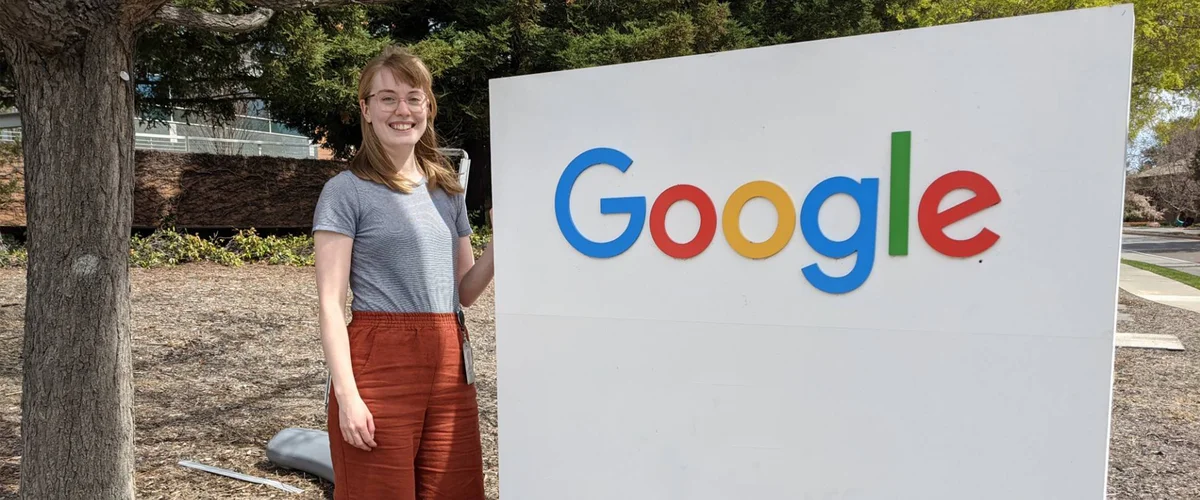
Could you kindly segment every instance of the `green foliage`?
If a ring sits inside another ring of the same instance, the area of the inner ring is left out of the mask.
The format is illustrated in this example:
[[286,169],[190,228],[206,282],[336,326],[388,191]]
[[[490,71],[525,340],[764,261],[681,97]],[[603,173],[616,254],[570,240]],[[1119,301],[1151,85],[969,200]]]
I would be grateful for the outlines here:
[[27,250],[14,239],[7,235],[0,234],[0,268],[5,267],[22,267],[26,265],[27,261]]
[[[679,56],[886,30],[896,25],[886,14],[894,0],[798,0],[788,1],[642,0],[637,2],[512,0],[409,0],[389,4],[278,12],[265,27],[248,33],[231,34],[151,24],[139,33],[134,71],[140,115],[152,120],[205,117],[219,123],[233,119],[234,113],[249,100],[262,98],[272,116],[331,147],[339,157],[347,157],[361,138],[356,97],[357,72],[387,42],[408,46],[426,58],[436,77],[439,102],[439,130],[446,145],[488,144],[488,81],[492,78]],[[245,14],[254,8],[238,0],[173,0],[173,4],[221,14]],[[12,76],[0,59],[0,104],[5,103],[3,89]]]
[[378,54],[386,43],[385,39],[372,37],[368,30],[368,17],[363,7],[340,9],[324,9],[312,12],[288,12],[277,14],[270,24],[260,32],[261,42],[251,53],[261,71],[261,75],[247,84],[256,94],[262,96],[272,116],[310,135],[314,140],[328,144],[340,158],[348,156],[350,146],[359,144],[361,137],[357,91],[359,71],[368,60]]
[[[222,124],[234,119],[238,106],[253,98],[246,85],[255,78],[253,65],[248,65],[243,53],[251,46],[261,43],[262,33],[231,34],[156,24],[147,26],[139,34],[135,51],[134,77],[137,91],[136,102],[140,116],[151,122],[170,119],[188,121],[194,118],[209,120],[216,124]],[[254,9],[236,0],[173,0],[171,4],[225,14],[244,14]]]
[[[149,121],[201,118],[220,124],[233,120],[235,113],[244,113],[249,102],[260,100],[274,113],[286,115],[288,124],[320,142],[324,141],[337,148],[344,144],[358,144],[355,91],[356,77],[361,66],[381,49],[386,40],[371,35],[367,30],[368,21],[364,7],[352,7],[276,12],[266,27],[246,33],[231,34],[161,25],[148,26],[139,37],[135,64],[139,114]],[[175,0],[173,4],[226,14],[250,13],[254,8],[235,0]]]
[[276,265],[313,266],[313,239],[309,236],[259,236],[254,229],[244,230],[229,238],[213,238],[205,239],[193,234],[183,234],[171,228],[164,228],[146,237],[134,236],[131,240],[131,265],[147,268],[176,265],[195,262],[208,262],[231,266],[238,266],[248,263],[262,263]]
[[[280,236],[260,236],[253,228],[239,231],[231,237],[221,238],[216,237],[202,238],[198,235],[182,233],[172,228],[162,228],[147,236],[136,236],[131,237],[130,252],[131,265],[144,268],[166,267],[189,263],[207,262],[230,266],[239,266],[252,263],[272,265],[311,266],[315,265],[314,240],[310,235]],[[477,257],[491,237],[490,225],[472,223],[474,231],[471,240]],[[13,254],[17,250],[6,250],[0,245],[0,263],[5,262],[6,255]],[[24,262],[23,248],[20,252],[20,262]]]
[[492,240],[492,232],[490,224],[483,222],[485,216],[479,211],[472,211],[469,215],[469,220],[471,220],[472,232],[470,236],[473,252],[477,258],[481,255],[485,247]]
[[[340,157],[347,157],[360,140],[359,113],[355,99],[358,70],[388,42],[407,46],[424,57],[435,74],[439,104],[438,128],[446,146],[474,148],[471,153],[485,166],[489,135],[489,79],[844,36],[1113,4],[1130,0],[645,0],[633,1],[545,0],[408,0],[388,4],[316,9],[304,12],[278,12],[264,28],[246,33],[228,34],[151,24],[141,31],[136,50],[135,73],[140,111],[165,119],[167,106],[184,106],[191,113],[227,120],[244,100],[262,98],[272,116],[330,146]],[[1189,0],[1134,0],[1137,20],[1130,134],[1135,134],[1172,104],[1170,96],[1200,98],[1200,2]],[[171,0],[175,4],[223,14],[243,14],[254,8],[238,0]],[[13,73],[0,56],[0,106],[12,103]]]
[[130,265],[146,268],[169,266],[195,262],[213,262],[234,266],[241,265],[243,261],[241,257],[218,243],[215,239],[202,239],[197,235],[179,233],[173,229],[167,228],[156,232],[146,237],[136,235],[131,238],[130,247]]
[[303,130],[313,130],[344,157],[360,139],[354,93],[358,68],[386,42],[407,46],[425,59],[435,77],[439,105],[438,128],[447,145],[486,144],[489,134],[488,81],[494,78],[698,54],[780,43],[875,32],[900,26],[887,16],[888,0],[717,1],[713,0],[650,0],[622,2],[512,0],[504,2],[468,0],[452,2],[428,0],[354,10],[349,19],[333,19],[332,9],[321,14],[288,14],[272,22],[268,45],[255,53],[265,72],[254,84],[255,91],[268,96],[273,116]]
[[265,237],[259,236],[254,229],[241,231],[231,239],[230,246],[231,250],[245,262],[262,262],[278,265],[309,266],[314,265],[314,257],[313,238],[307,235],[299,236],[278,237],[273,235]]
[[865,0],[804,0],[798,1],[750,0],[731,2],[734,16],[752,33],[755,45],[771,45],[881,32],[908,26],[899,21],[889,14],[889,10],[909,5],[913,1]]
[[1181,163],[1190,168],[1195,168],[1193,161],[1200,152],[1200,130],[1197,126],[1200,114],[1190,116],[1184,116],[1156,123],[1152,128],[1154,134],[1155,142],[1142,150],[1141,155],[1144,163],[1138,167],[1160,166],[1164,167]]
[[22,154],[21,142],[0,142],[0,160],[9,161],[19,159]]
[[1174,104],[1171,96],[1200,99],[1200,23],[1200,2],[1192,0],[919,0],[895,5],[889,11],[901,21],[912,21],[922,26],[927,26],[1128,3],[1132,1],[1136,18],[1130,135],[1136,134]]
[[[310,235],[280,236],[260,236],[253,228],[239,231],[231,237],[217,237],[203,238],[198,235],[185,233],[169,227],[160,229],[147,236],[133,235],[130,241],[130,265],[145,268],[169,267],[190,263],[212,263],[234,267],[250,264],[301,266],[311,266],[315,265],[314,240]],[[10,236],[0,234],[0,267],[23,267],[27,261],[26,249]],[[489,224],[473,223],[472,245],[477,258],[493,236]],[[473,221],[481,218],[476,211],[471,217]]]

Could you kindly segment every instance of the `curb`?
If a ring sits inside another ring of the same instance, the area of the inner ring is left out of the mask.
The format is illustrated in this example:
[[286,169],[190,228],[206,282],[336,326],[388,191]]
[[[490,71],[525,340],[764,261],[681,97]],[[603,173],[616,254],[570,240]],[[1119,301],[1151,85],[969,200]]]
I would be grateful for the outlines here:
[[1158,237],[1180,238],[1200,240],[1200,235],[1187,232],[1175,232],[1153,231],[1148,231],[1124,228],[1122,232],[1124,234]]

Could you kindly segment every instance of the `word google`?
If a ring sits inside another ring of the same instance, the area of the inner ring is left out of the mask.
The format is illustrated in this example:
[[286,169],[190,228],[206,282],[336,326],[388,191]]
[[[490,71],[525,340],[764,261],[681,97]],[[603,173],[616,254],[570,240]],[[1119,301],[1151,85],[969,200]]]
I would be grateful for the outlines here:
[[[799,212],[799,225],[804,238],[817,253],[830,258],[842,258],[856,254],[855,266],[844,276],[832,276],[824,273],[815,262],[803,268],[803,275],[815,287],[828,293],[844,293],[855,290],[864,283],[874,266],[878,211],[879,178],[864,178],[860,181],[844,176],[834,176],[819,182],[805,198]],[[994,185],[984,176],[973,171],[959,170],[944,174],[929,185],[921,196],[917,216],[918,227],[925,241],[936,251],[950,257],[969,257],[980,254],[995,244],[1000,236],[985,227],[969,239],[952,239],[943,232],[945,227],[999,203],[1000,197]],[[784,189],[769,181],[759,180],[743,184],[732,193],[722,209],[721,223],[726,241],[735,252],[747,258],[760,259],[775,255],[789,243],[796,225],[796,210],[792,199]],[[643,196],[601,198],[600,207],[601,214],[629,214],[629,223],[620,235],[606,243],[589,240],[579,232],[570,214],[569,199],[577,178],[587,169],[604,163],[626,173],[633,160],[619,150],[595,147],[573,158],[561,175],[555,192],[555,213],[561,233],[576,250],[589,257],[608,258],[624,253],[640,237],[645,223],[647,199]],[[704,191],[694,185],[678,184],[665,189],[655,200],[649,214],[650,233],[655,244],[665,255],[680,259],[688,259],[701,253],[711,244],[717,227],[716,209],[712,200]],[[892,133],[889,222],[889,254],[895,256],[908,255],[911,131]],[[819,210],[828,199],[837,194],[846,194],[855,201],[860,212],[859,225],[849,238],[839,241],[829,239],[819,230]],[[778,223],[772,236],[761,242],[750,241],[741,233],[739,220],[743,205],[759,196],[772,203],[778,214]],[[691,241],[680,243],[672,240],[665,231],[666,214],[673,205],[682,201],[691,202],[700,212],[700,228]],[[945,195],[959,189],[971,190],[976,196],[943,211],[937,210]]]

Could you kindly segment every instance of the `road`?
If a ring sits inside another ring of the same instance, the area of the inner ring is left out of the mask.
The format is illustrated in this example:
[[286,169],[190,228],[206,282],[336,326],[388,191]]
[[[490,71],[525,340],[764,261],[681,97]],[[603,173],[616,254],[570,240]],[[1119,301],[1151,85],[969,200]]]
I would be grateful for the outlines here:
[[1173,268],[1193,274],[1200,275],[1200,239],[1194,239],[1128,234],[1124,234],[1122,249],[1125,257],[1150,262],[1167,267]]

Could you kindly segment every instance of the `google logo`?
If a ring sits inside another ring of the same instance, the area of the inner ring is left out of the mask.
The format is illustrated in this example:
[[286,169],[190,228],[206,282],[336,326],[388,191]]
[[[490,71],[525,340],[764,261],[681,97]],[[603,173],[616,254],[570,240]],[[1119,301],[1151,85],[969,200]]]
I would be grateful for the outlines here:
[[[830,258],[843,258],[857,254],[855,266],[844,276],[830,276],[815,263],[802,268],[803,275],[813,286],[827,293],[845,293],[855,290],[865,282],[874,265],[878,216],[879,179],[834,176],[817,183],[803,199],[798,216],[794,201],[780,185],[766,180],[751,181],[739,186],[724,203],[720,219],[724,239],[735,252],[747,258],[762,259],[775,255],[789,244],[798,222],[804,239],[817,253]],[[943,255],[962,258],[978,255],[997,243],[1000,236],[985,227],[967,239],[955,239],[945,235],[944,228],[1000,202],[1000,196],[991,181],[977,172],[957,170],[945,174],[933,181],[921,195],[917,210],[917,222],[921,235],[929,246]],[[625,173],[634,162],[626,154],[612,148],[594,148],[577,155],[562,172],[555,193],[555,212],[559,229],[569,244],[584,255],[596,258],[611,258],[628,250],[641,236],[647,215],[647,199],[643,196],[601,198],[599,207],[602,214],[629,214],[629,221],[622,233],[610,241],[594,241],[582,236],[572,219],[569,206],[570,196],[577,179],[586,170],[598,165],[609,165]],[[688,259],[700,254],[710,246],[717,230],[717,211],[711,197],[700,188],[689,184],[677,184],[666,189],[656,197],[649,211],[649,229],[654,243],[664,254],[677,259]],[[909,227],[911,131],[892,133],[888,244],[889,256],[907,256]],[[860,212],[859,225],[851,236],[844,240],[831,240],[821,232],[818,220],[819,211],[827,200],[838,193],[848,195],[855,201]],[[770,202],[778,213],[777,227],[768,239],[758,242],[747,239],[740,230],[740,216],[745,203],[760,197]],[[675,242],[665,231],[665,216],[672,205],[685,201],[691,203],[700,212],[700,227],[695,236],[688,242]],[[943,211],[938,207],[947,194],[959,189],[971,190],[973,197]]]

